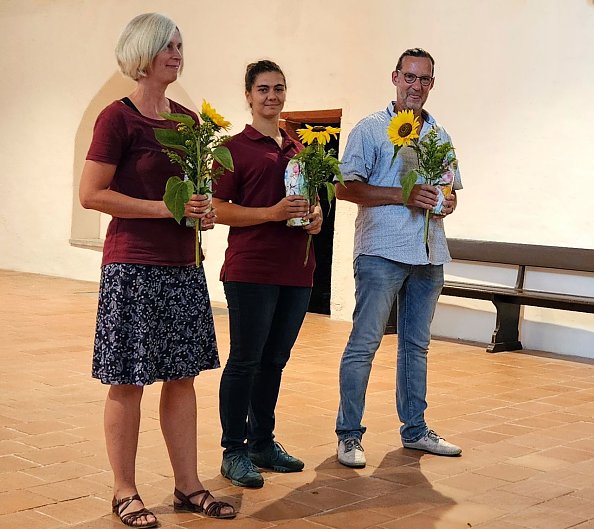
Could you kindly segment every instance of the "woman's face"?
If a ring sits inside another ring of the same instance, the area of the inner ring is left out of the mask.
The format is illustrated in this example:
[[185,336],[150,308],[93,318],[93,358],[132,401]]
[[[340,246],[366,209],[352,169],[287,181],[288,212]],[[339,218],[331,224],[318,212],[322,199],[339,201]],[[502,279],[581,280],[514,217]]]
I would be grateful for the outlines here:
[[177,80],[178,74],[183,61],[182,44],[180,33],[176,30],[171,40],[164,49],[157,54],[154,59],[148,77],[158,80],[168,84]]
[[256,117],[271,118],[279,115],[283,109],[286,97],[286,89],[284,76],[277,72],[265,72],[258,75],[250,91],[246,93],[246,98],[252,109],[252,114]]

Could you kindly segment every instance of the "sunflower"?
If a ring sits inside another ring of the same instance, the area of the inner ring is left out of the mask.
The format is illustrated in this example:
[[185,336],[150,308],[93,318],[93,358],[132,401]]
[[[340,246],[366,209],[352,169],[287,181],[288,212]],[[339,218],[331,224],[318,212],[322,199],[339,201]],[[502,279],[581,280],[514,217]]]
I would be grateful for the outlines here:
[[401,147],[409,145],[413,139],[419,138],[419,122],[417,117],[415,117],[412,110],[404,110],[397,113],[391,120],[387,130],[388,137],[392,144],[398,147]]
[[340,132],[340,128],[328,126],[313,126],[305,124],[306,128],[304,129],[297,129],[297,133],[302,141],[307,145],[311,144],[316,140],[320,145],[324,145],[330,141],[330,137],[331,135],[337,138],[337,134]]
[[206,100],[203,100],[201,112],[203,118],[212,121],[216,125],[221,128],[227,130],[231,126],[230,122],[226,120],[219,114],[216,111]]

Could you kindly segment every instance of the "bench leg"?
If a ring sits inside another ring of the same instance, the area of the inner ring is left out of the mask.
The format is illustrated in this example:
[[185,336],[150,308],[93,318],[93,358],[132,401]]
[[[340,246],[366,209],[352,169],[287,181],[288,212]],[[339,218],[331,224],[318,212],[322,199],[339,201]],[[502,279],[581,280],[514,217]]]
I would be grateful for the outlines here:
[[487,349],[488,352],[497,352],[521,350],[523,346],[519,340],[519,323],[520,305],[505,302],[495,297],[493,301],[497,311],[496,327],[492,336],[492,340]]

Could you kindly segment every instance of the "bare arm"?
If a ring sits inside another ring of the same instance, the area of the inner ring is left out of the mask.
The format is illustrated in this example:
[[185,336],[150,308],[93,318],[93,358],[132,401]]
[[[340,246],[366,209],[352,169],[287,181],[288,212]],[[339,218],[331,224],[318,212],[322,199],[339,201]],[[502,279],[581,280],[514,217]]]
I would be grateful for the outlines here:
[[217,222],[223,224],[235,227],[242,227],[251,226],[273,221],[283,221],[293,218],[299,218],[307,216],[309,214],[307,201],[301,195],[293,195],[284,198],[272,207],[247,207],[236,204],[214,197],[212,201],[217,213]]
[[162,200],[147,200],[134,198],[112,190],[110,188],[116,169],[116,165],[87,160],[83,169],[80,183],[79,194],[81,205],[86,209],[92,209],[121,218],[173,218]]
[[[174,218],[162,200],[150,200],[134,198],[110,189],[116,169],[116,165],[87,160],[84,167],[80,182],[79,195],[81,205],[87,209],[92,209],[109,214],[114,217],[125,218]],[[202,229],[212,229],[216,220],[216,213],[211,207],[210,200],[204,195],[193,195],[185,206],[185,216],[190,218],[203,219]]]
[[[346,187],[341,184],[336,184],[336,194],[338,199],[345,200],[367,207],[403,204],[402,195],[402,189],[399,187],[389,187],[375,186],[359,181],[349,181],[345,183]],[[437,204],[437,190],[432,186],[424,184],[416,184],[413,189],[406,205],[418,207],[425,209],[430,209]]]

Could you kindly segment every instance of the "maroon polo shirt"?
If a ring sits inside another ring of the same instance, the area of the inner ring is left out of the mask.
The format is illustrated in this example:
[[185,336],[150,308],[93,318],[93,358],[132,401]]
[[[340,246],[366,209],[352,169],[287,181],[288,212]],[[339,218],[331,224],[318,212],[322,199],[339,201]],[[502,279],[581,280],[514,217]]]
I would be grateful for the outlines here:
[[[228,243],[220,280],[289,286],[311,287],[313,283],[313,273],[315,266],[315,257],[312,245],[307,266],[303,266],[308,236],[302,227],[289,227],[283,221],[266,223],[245,227],[230,227]],[[226,145],[230,149],[234,164],[234,172],[225,171],[216,183],[214,197],[246,207],[269,207],[278,203],[285,196],[284,173],[288,161],[304,147],[281,130],[283,141],[281,148],[272,138],[263,135],[251,126],[247,125],[242,132],[232,137]]]
[[[151,200],[162,200],[168,177],[181,175],[181,168],[170,161],[155,138],[154,128],[175,128],[175,122],[147,118],[119,101],[115,101],[101,112],[96,121],[92,142],[86,159],[115,165],[116,169],[110,189],[132,197]],[[104,245],[102,264],[125,263],[176,266],[192,265],[195,259],[195,230],[185,227],[184,220],[180,226],[174,219],[114,218],[109,224]],[[171,112],[188,114],[198,121],[195,113],[171,100]]]

